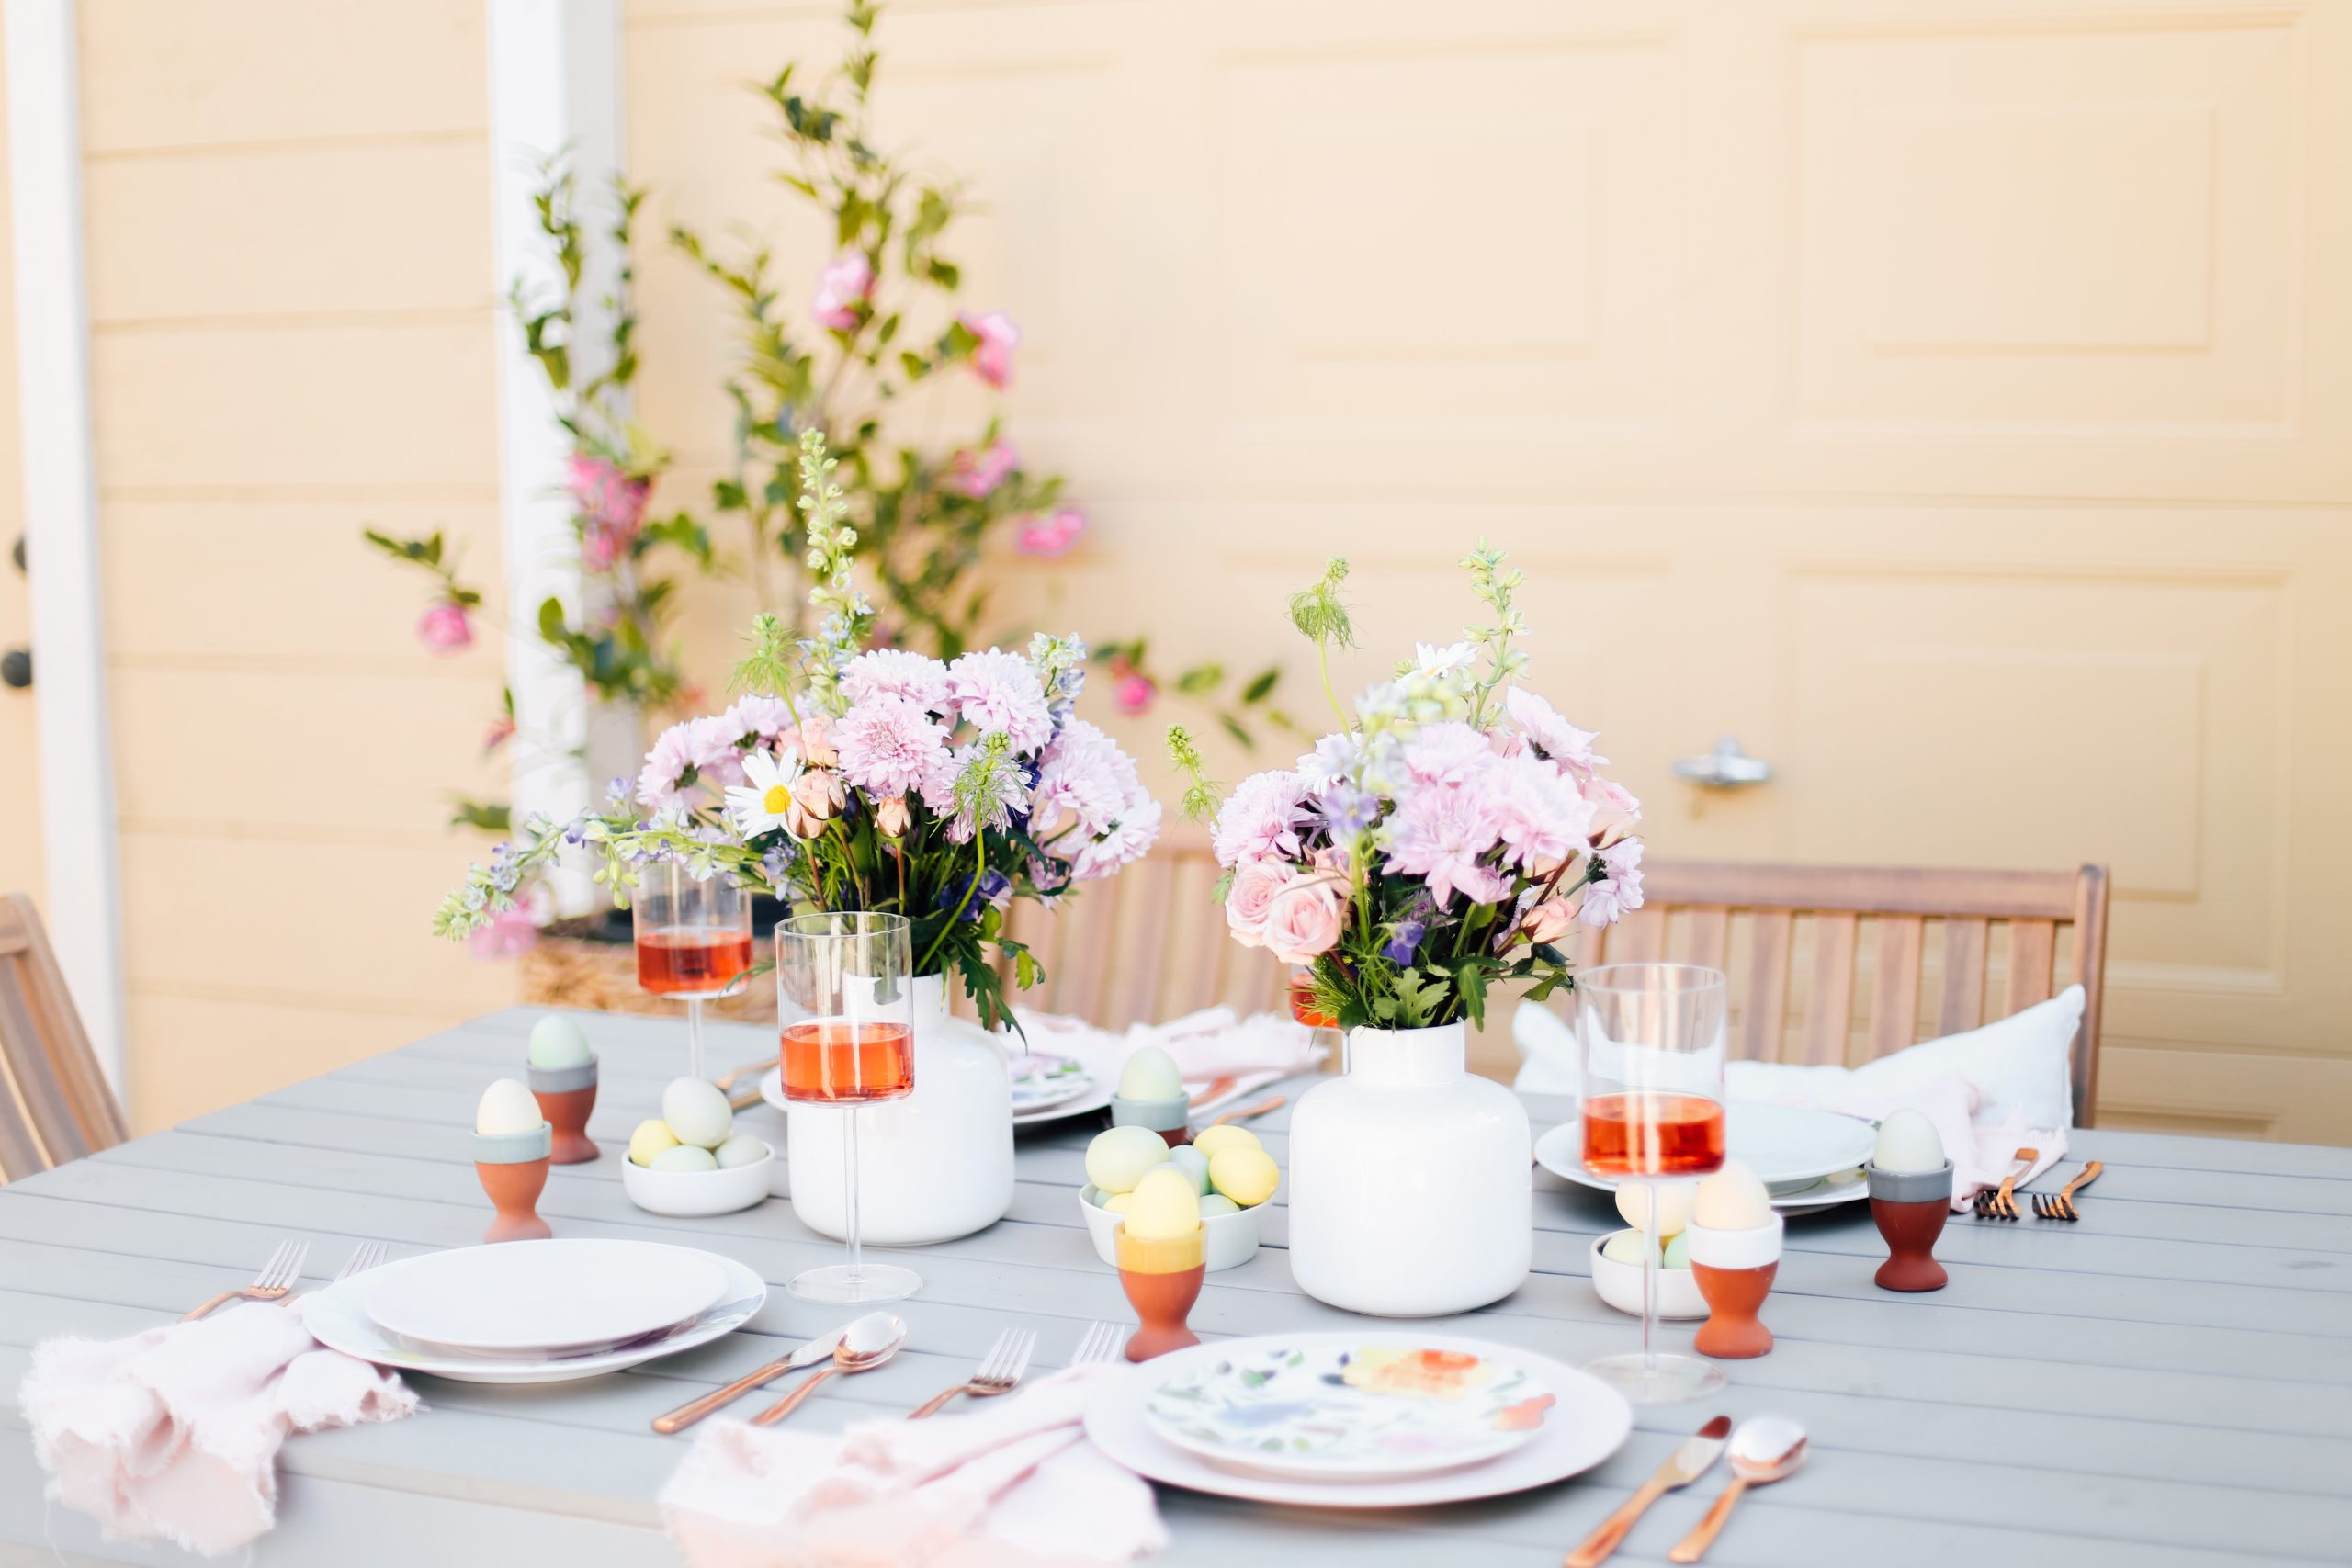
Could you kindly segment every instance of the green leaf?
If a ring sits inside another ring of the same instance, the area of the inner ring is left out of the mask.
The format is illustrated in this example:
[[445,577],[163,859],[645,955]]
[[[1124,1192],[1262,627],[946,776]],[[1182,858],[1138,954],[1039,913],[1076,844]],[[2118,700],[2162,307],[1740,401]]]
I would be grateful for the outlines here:
[[1254,750],[1255,742],[1250,731],[1229,714],[1219,712],[1216,716],[1223,728],[1242,747]]
[[1250,681],[1240,694],[1240,701],[1246,705],[1255,705],[1264,700],[1273,690],[1280,677],[1281,671],[1278,665],[1267,669]]
[[1220,663],[1209,661],[1187,669],[1177,677],[1176,685],[1179,691],[1189,695],[1198,695],[1212,690],[1223,681],[1225,674],[1224,667]]

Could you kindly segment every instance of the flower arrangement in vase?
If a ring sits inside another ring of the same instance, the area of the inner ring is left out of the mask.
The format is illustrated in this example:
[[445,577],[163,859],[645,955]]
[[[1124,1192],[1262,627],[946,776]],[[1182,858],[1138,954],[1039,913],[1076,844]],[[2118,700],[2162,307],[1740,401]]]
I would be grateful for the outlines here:
[[1524,1280],[1531,1258],[1530,1124],[1510,1090],[1467,1073],[1464,1024],[1482,1022],[1490,987],[1525,981],[1534,1000],[1572,981],[1561,941],[1578,922],[1604,927],[1642,903],[1638,802],[1603,773],[1593,733],[1577,728],[1522,684],[1524,617],[1511,602],[1522,577],[1483,544],[1462,561],[1488,617],[1452,646],[1424,646],[1345,710],[1329,683],[1330,652],[1354,643],[1339,559],[1289,606],[1294,623],[1314,644],[1340,727],[1291,768],[1252,774],[1220,804],[1184,731],[1170,730],[1170,751],[1191,778],[1186,812],[1213,821],[1226,917],[1233,938],[1305,969],[1307,1006],[1349,1031],[1348,1072],[1302,1097],[1292,1122],[1291,1263],[1300,1288],[1331,1304],[1380,1314],[1421,1315],[1465,1310],[1505,1296]]
[[[875,1151],[860,1192],[865,1240],[903,1245],[966,1235],[1001,1216],[1012,1195],[1010,1089],[1005,1060],[987,1032],[948,1016],[945,976],[956,975],[989,1029],[1012,1022],[996,961],[1024,988],[1040,976],[1034,955],[1005,931],[1004,912],[1013,897],[1053,898],[1140,859],[1158,836],[1161,813],[1124,750],[1074,712],[1088,652],[1075,638],[1037,636],[1023,655],[989,648],[944,661],[907,650],[865,647],[874,612],[851,575],[855,542],[820,434],[803,434],[800,504],[806,514],[815,635],[796,640],[770,615],[757,617],[729,709],[674,725],[656,739],[636,781],[616,780],[605,808],[563,824],[534,823],[520,846],[503,846],[443,903],[435,928],[456,938],[495,918],[533,870],[571,845],[601,856],[597,876],[623,905],[648,863],[676,861],[696,878],[718,875],[808,908],[891,911],[910,922],[915,980],[915,1089],[907,1098],[867,1109],[860,1140]],[[792,1201],[804,1221],[831,1236],[844,1233],[839,1118],[793,1110]]]

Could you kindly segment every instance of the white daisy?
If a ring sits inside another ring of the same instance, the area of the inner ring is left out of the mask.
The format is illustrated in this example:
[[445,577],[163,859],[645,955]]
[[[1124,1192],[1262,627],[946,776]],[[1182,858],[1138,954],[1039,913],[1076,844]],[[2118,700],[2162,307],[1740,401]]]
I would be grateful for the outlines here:
[[790,754],[780,756],[756,748],[744,754],[742,766],[748,784],[732,786],[726,791],[727,809],[739,832],[746,839],[781,829],[801,838],[808,835],[797,831],[795,823],[806,824],[809,818],[798,797],[803,768],[799,757]]
[[1470,642],[1463,641],[1444,646],[1416,643],[1415,672],[1427,676],[1442,679],[1468,671],[1476,659],[1476,649]]

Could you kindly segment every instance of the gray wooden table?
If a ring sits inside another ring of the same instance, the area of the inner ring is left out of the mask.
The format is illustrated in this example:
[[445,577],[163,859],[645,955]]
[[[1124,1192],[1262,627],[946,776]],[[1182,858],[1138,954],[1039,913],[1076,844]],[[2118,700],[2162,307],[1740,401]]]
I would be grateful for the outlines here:
[[[1767,1318],[1780,1340],[1714,1400],[1643,1412],[1627,1448],[1589,1476],[1510,1499],[1401,1513],[1353,1515],[1260,1506],[1162,1489],[1176,1563],[1554,1564],[1707,1415],[1779,1412],[1810,1428],[1812,1461],[1797,1478],[1751,1496],[1708,1560],[1727,1568],[1816,1568],[1823,1563],[1999,1563],[2008,1568],[2352,1562],[2352,1150],[2086,1132],[2075,1153],[2109,1162],[2078,1224],[1952,1223],[1941,1248],[1952,1283],[1932,1297],[1894,1297],[1869,1282],[1880,1247],[1862,1204],[1794,1221]],[[329,1277],[356,1239],[382,1238],[399,1254],[477,1242],[487,1213],[466,1149],[473,1105],[490,1077],[516,1074],[535,1010],[515,1009],[0,1190],[0,1384],[14,1389],[37,1340],[63,1332],[116,1337],[156,1323],[254,1270],[282,1235],[308,1237],[311,1275]],[[705,1349],[575,1385],[505,1390],[417,1379],[430,1409],[411,1421],[299,1438],[287,1446],[281,1523],[254,1558],[269,1564],[666,1563],[653,1500],[682,1449],[648,1430],[650,1416],[749,1369],[842,1315],[777,1292],[752,1325]],[[1092,1256],[1075,1204],[1090,1119],[1023,1137],[1012,1214],[982,1235],[910,1255],[927,1288],[900,1308],[912,1328],[907,1350],[882,1371],[833,1383],[795,1420],[818,1429],[904,1408],[964,1375],[1008,1323],[1038,1328],[1040,1364],[1058,1364],[1091,1318],[1129,1318],[1114,1275]],[[673,1238],[729,1253],[776,1284],[838,1250],[801,1227],[784,1201],[718,1219],[667,1222],[630,1207],[618,1182],[621,1143],[684,1060],[682,1022],[587,1015],[605,1068],[594,1133],[608,1157],[555,1172],[540,1209],[560,1235]],[[1600,1303],[1587,1280],[1589,1237],[1615,1224],[1606,1200],[1537,1173],[1535,1275],[1513,1298],[1446,1325],[1576,1362],[1636,1344],[1638,1325]],[[183,1561],[177,1552],[105,1545],[87,1519],[48,1507],[13,1399],[0,1424],[0,1562]],[[1293,1288],[1278,1199],[1257,1261],[1211,1277],[1192,1322],[1210,1337],[1362,1325]],[[1724,1478],[1722,1471],[1656,1507],[1618,1561],[1658,1563]],[[718,1028],[711,1061],[745,1061],[773,1049],[763,1029]],[[759,1106],[744,1124],[780,1139],[781,1116]],[[1285,1117],[1255,1123],[1279,1158]],[[1687,1348],[1690,1325],[1666,1325],[1664,1344]],[[1540,1130],[1564,1108],[1532,1100]]]

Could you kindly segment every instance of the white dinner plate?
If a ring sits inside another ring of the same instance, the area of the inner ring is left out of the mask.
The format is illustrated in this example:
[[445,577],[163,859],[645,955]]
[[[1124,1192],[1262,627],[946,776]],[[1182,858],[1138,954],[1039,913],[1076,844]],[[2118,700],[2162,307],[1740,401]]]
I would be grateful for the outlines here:
[[381,1271],[366,1298],[368,1317],[387,1336],[422,1347],[509,1355],[607,1347],[672,1328],[720,1301],[728,1281],[718,1256],[690,1248],[636,1241],[561,1238],[486,1245],[424,1255]]
[[[1016,1103],[1012,1119],[1015,1127],[1036,1125],[1102,1110],[1109,1104],[1114,1093],[1113,1086],[1090,1078],[1087,1088],[1068,1099],[1023,1111]],[[764,1101],[781,1111],[789,1111],[791,1105],[783,1096],[780,1068],[771,1068],[761,1077],[759,1089]]]
[[1193,1491],[1277,1504],[1350,1508],[1419,1506],[1508,1494],[1546,1485],[1604,1462],[1623,1445],[1633,1426],[1632,1410],[1622,1395],[1585,1372],[1530,1351],[1473,1339],[1413,1333],[1408,1337],[1416,1347],[1457,1350],[1509,1361],[1542,1385],[1556,1400],[1537,1436],[1508,1452],[1468,1467],[1401,1479],[1343,1481],[1306,1479],[1226,1468],[1170,1443],[1154,1430],[1145,1404],[1154,1390],[1192,1365],[1277,1348],[1307,1349],[1396,1342],[1400,1337],[1371,1325],[1355,1332],[1259,1337],[1197,1346],[1155,1359],[1104,1384],[1085,1411],[1087,1434],[1113,1461],[1150,1479]]
[[1304,1345],[1273,1338],[1264,1349],[1223,1345],[1220,1356],[1175,1368],[1146,1396],[1146,1416],[1160,1438],[1222,1467],[1301,1479],[1360,1482],[1426,1475],[1487,1461],[1538,1438],[1556,1396],[1507,1356],[1434,1348],[1408,1332],[1385,1340],[1375,1333],[1348,1345]]
[[[1875,1146],[1875,1128],[1861,1119],[1813,1109],[1736,1102],[1727,1105],[1726,1154],[1747,1164],[1769,1187],[1813,1181],[1839,1171],[1855,1169],[1869,1160]],[[1581,1165],[1581,1123],[1573,1120],[1546,1132],[1534,1146],[1537,1162],[1564,1179],[1611,1192],[1618,1183],[1591,1176]]]
[[511,1385],[560,1382],[594,1376],[688,1350],[718,1339],[751,1320],[766,1300],[766,1287],[757,1273],[730,1259],[708,1254],[718,1266],[723,1281],[719,1299],[688,1320],[662,1331],[597,1354],[564,1356],[537,1355],[501,1359],[434,1350],[396,1340],[377,1326],[367,1311],[370,1292],[418,1259],[405,1259],[358,1274],[302,1298],[305,1325],[326,1347],[396,1371],[419,1372],[468,1382]]

